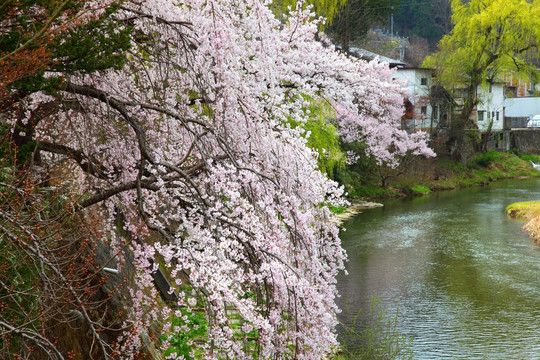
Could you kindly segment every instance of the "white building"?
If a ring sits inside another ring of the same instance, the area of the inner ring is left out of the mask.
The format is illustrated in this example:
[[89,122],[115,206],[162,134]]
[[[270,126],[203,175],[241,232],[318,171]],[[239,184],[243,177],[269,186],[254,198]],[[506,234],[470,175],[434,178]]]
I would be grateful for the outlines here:
[[526,117],[528,118],[540,114],[540,97],[524,97],[520,98],[509,98],[505,99],[505,117],[512,117],[516,118],[521,117]]
[[416,130],[420,129],[430,131],[436,127],[440,119],[440,110],[438,105],[433,106],[431,96],[431,88],[433,84],[433,70],[428,68],[406,67],[397,67],[394,76],[394,80],[400,83],[409,90],[409,101],[412,106],[412,112],[407,108],[408,126],[410,130]]
[[480,131],[487,131],[491,125],[491,131],[499,131],[503,130],[505,111],[505,89],[503,83],[494,83],[483,86],[479,86],[477,90],[477,97],[478,103],[476,107],[476,117],[477,125]]

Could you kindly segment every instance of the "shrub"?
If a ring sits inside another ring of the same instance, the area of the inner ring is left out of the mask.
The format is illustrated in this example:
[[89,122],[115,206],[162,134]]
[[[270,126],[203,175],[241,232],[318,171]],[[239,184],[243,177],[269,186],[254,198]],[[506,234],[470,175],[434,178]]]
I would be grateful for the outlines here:
[[475,158],[475,162],[474,162],[476,165],[485,167],[489,165],[490,163],[503,156],[503,154],[492,150],[483,153],[479,155]]
[[182,308],[181,311],[182,316],[172,318],[171,327],[172,333],[170,336],[162,335],[162,341],[168,340],[169,345],[164,353],[165,356],[174,356],[182,358],[186,360],[193,360],[195,352],[194,341],[195,340],[204,336],[207,334],[207,322],[204,313],[187,308]]
[[524,154],[519,154],[518,157],[523,160],[527,161],[540,162],[540,155]]

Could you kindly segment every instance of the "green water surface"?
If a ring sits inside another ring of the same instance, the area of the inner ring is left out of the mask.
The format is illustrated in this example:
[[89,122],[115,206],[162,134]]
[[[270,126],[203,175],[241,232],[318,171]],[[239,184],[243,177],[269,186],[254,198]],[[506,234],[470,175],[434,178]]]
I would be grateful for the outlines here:
[[[360,308],[368,309],[372,295],[383,297],[383,305],[392,313],[399,307],[398,329],[406,335],[412,336],[415,359],[540,359],[540,246],[533,243],[521,229],[525,222],[509,218],[504,212],[506,205],[518,201],[540,200],[540,180],[526,179],[500,182],[484,187],[437,193],[427,197],[386,202],[384,207],[367,211],[345,224],[346,230],[340,235],[350,258],[347,267],[349,274],[340,276],[338,286],[343,300],[347,299],[352,315]],[[346,323],[351,321],[350,315],[343,313],[339,317]]]

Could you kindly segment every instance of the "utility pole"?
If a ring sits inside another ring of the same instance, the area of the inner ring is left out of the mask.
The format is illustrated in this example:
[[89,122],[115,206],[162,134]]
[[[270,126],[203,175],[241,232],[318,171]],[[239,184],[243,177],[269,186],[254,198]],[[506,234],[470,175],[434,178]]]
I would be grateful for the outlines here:
[[392,5],[391,10],[392,8],[391,19],[391,36],[393,39],[394,33],[394,27],[393,12],[394,7]]
[[409,47],[405,46],[405,43],[403,38],[399,38],[400,44],[401,45],[393,49],[398,50],[399,50],[399,60],[403,62],[404,60],[405,50],[409,49],[407,48]]

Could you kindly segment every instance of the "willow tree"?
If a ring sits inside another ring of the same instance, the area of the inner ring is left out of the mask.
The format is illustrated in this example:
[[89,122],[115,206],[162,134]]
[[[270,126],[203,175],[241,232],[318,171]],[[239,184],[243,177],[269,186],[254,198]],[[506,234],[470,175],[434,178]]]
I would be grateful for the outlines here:
[[289,0],[276,0],[272,2],[272,8],[275,14],[279,16],[289,13],[289,10],[293,10],[296,9],[297,5],[302,4],[304,8],[310,5],[317,16],[321,16],[325,18],[327,24],[331,23],[334,18],[338,13],[339,9],[346,4],[347,0],[309,0],[305,1]]
[[530,60],[538,57],[538,39],[540,35],[540,3],[536,1],[518,0],[452,0],[453,18],[454,29],[440,41],[438,51],[424,61],[424,66],[436,68],[440,82],[451,92],[461,89],[464,95],[463,104],[459,116],[452,124],[450,139],[455,154],[461,154],[465,129],[474,127],[474,122],[469,119],[478,102],[477,93],[478,87],[493,81],[503,73],[511,73],[516,76],[528,76],[535,71],[535,64]]

